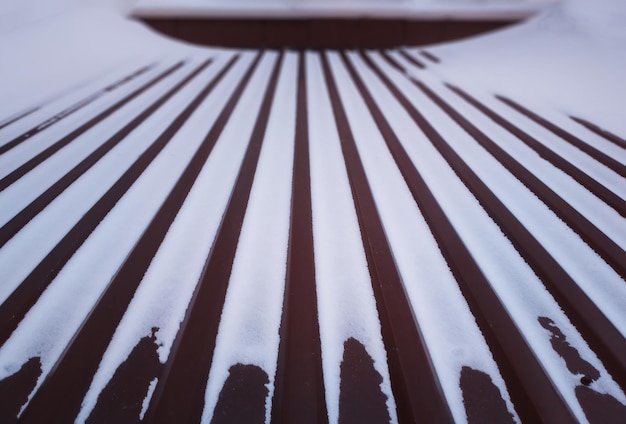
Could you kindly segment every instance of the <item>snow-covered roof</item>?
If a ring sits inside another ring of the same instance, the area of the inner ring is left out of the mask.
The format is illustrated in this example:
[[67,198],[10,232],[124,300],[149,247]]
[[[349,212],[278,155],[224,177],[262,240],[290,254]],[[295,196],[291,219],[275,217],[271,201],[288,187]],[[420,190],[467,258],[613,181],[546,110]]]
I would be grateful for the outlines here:
[[318,18],[322,17],[361,18],[365,17],[384,18],[454,19],[517,19],[529,17],[560,0],[449,0],[438,1],[428,0],[297,0],[174,0],[138,0],[134,6],[134,15],[144,17],[188,17],[199,18],[203,17],[256,18],[264,17],[279,18]]
[[106,8],[82,5],[0,34],[3,67],[0,92],[0,422],[234,422],[621,422],[626,412],[626,220],[626,124],[623,113],[626,95],[624,31],[614,19],[626,10],[617,2],[603,0],[593,9],[574,0],[509,31],[452,44],[359,51],[273,51],[195,47],[168,40]]

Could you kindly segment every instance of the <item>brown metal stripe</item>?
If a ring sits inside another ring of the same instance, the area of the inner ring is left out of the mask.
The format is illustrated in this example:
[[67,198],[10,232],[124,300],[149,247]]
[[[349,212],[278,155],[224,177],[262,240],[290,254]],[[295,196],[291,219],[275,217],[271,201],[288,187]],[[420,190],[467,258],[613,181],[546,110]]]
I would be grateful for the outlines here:
[[626,166],[577,137],[536,114],[513,100],[502,96],[495,96],[501,101],[532,120],[585,153],[615,172],[626,179]]
[[570,118],[581,125],[585,127],[596,134],[618,146],[622,148],[626,148],[626,140],[586,120],[579,118],[571,116]]
[[[86,97],[78,102],[67,108],[15,138],[0,147],[0,155],[5,153],[11,149],[58,122],[77,111],[88,105],[105,94],[131,81],[155,66],[153,65],[145,66],[125,77]],[[112,110],[109,114],[113,112],[117,107],[113,106],[106,111]],[[103,116],[109,116],[104,114],[107,112],[103,112]]]
[[35,156],[11,172],[0,180],[0,191],[2,191],[40,164],[59,150],[67,145],[112,114],[118,109],[143,93],[179,68],[183,66],[184,62],[182,61],[176,64],[143,85],[124,98],[113,105],[103,112],[94,117]]
[[[22,422],[40,423],[44,421],[69,422],[75,419],[80,409],[82,398],[87,391],[101,359],[143,276],[193,184],[236,102],[231,101],[232,107],[226,106],[206,138],[198,149],[164,202],[107,288],[84,322],[70,344],[35,394],[21,417]],[[106,199],[110,192],[119,199],[142,172],[186,121],[232,66],[237,57],[234,57],[222,70],[193,100],[159,138],[109,191],[102,199]],[[127,175],[133,180],[117,188]],[[136,171],[132,172],[135,165],[143,165]],[[234,101],[237,97],[237,90],[230,99]],[[248,79],[243,79],[240,86],[244,86]],[[95,207],[93,215],[98,213],[99,209]],[[67,396],[70,392],[75,395]]]
[[608,205],[618,212],[621,216],[626,216],[626,203],[623,199],[581,170],[534,138],[493,111],[461,89],[453,85],[447,84],[449,88],[487,116],[496,123],[504,128],[523,142],[543,158],[557,168],[564,172]]
[[169,357],[156,388],[146,416],[148,421],[156,423],[187,422],[199,422],[202,414],[206,388],[222,311],[237,245],[247,206],[269,117],[284,53],[280,53],[273,70],[261,106],[236,182],[214,243],[180,329],[173,344]]
[[399,422],[453,422],[452,416],[420,330],[408,300],[377,210],[349,123],[325,54],[322,57],[322,66],[335,118],[361,232],[380,320],[383,339],[387,352],[391,383],[396,403]]
[[430,52],[426,50],[421,50],[420,52],[422,56],[423,56],[428,59],[434,63],[440,63],[441,61],[439,58]]
[[[7,242],[61,193],[94,165],[138,126],[208,65],[208,62],[196,69],[146,109],[129,123],[116,133],[40,195],[0,228],[0,247],[4,246]],[[22,176],[53,154],[48,148],[5,178],[14,180]],[[163,72],[141,89],[147,89],[175,71],[183,63],[179,63]],[[58,144],[66,145],[76,137],[71,137],[67,139],[65,138],[53,146],[55,151],[61,148]],[[0,187],[4,187],[5,179],[1,179]]]
[[[371,96],[363,88],[363,96],[370,99],[368,103],[373,110],[378,110],[374,115],[390,150],[437,242],[441,251],[453,274],[492,352],[504,379],[516,409],[523,422],[578,422],[557,390],[491,286],[438,203]],[[467,167],[440,135],[370,58],[362,53],[363,60],[405,109],[439,152],[449,161],[456,172]]]
[[37,106],[29,109],[25,111],[12,116],[7,118],[0,123],[0,130],[1,130],[10,125],[24,118],[41,109],[42,106]]
[[[610,266],[623,278],[626,279],[626,252],[562,198],[509,154],[475,126],[466,118],[432,91],[425,84],[413,77],[406,77],[430,99],[449,115],[452,119],[466,131],[513,175],[540,199],[564,222],[572,229]],[[388,55],[383,57],[387,60],[393,60]]]
[[[425,69],[426,67],[427,66],[405,50],[401,49],[400,49],[396,51],[408,61],[414,65],[415,66],[421,69]],[[402,71],[405,72],[404,68]]]
[[307,110],[306,71],[304,53],[300,51],[298,65],[296,120],[290,232],[288,250],[287,269],[283,310],[280,332],[281,337],[279,350],[272,410],[272,423],[328,423],[323,381],[320,338],[319,331],[313,243],[308,124]]
[[[535,272],[603,362],[616,381],[622,384],[626,384],[626,357],[621,353],[626,351],[626,341],[612,323],[588,297],[580,287],[537,240],[463,161],[451,148],[441,149],[436,146],[444,157],[507,237]],[[419,81],[415,81],[437,104],[476,139],[480,138],[489,143],[493,142],[451,107]]]
[[[89,210],[79,221],[31,272],[11,295],[0,306],[0,344],[5,342],[27,312],[36,302],[40,295],[56,276],[71,257],[146,168],[164,147],[193,111],[192,105],[183,112],[178,117]],[[209,62],[205,62],[201,67],[205,67]],[[200,103],[200,96],[195,103]]]
[[579,212],[522,165],[447,103],[421,82],[412,78],[413,83],[418,87],[435,103],[450,115],[450,117],[462,127],[482,146],[511,173],[540,199],[562,220],[573,230],[610,266],[624,279],[626,279],[626,252]]

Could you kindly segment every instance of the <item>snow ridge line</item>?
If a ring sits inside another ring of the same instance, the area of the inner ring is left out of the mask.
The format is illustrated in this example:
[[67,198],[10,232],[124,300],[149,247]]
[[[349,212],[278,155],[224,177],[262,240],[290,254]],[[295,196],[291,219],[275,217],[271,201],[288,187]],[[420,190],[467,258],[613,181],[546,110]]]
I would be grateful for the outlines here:
[[[359,155],[326,55],[322,54],[321,58],[323,70],[340,136],[343,155],[347,170],[371,277],[372,287],[376,298],[383,337],[387,352],[392,387],[397,406],[398,420],[402,422],[454,422],[418,325],[415,320],[409,303],[376,207]],[[342,58],[345,62],[345,53],[342,52]]]
[[[162,149],[169,140],[169,131],[165,131],[118,180],[63,238],[47,256],[42,260],[5,301],[0,307],[0,344],[4,343],[29,309],[70,258],[117,202]],[[179,84],[177,89],[181,88],[206,67],[211,61],[206,61]],[[173,124],[168,130],[173,133],[178,128]],[[176,125],[181,125],[185,121],[179,119]]]
[[[526,187],[531,191],[563,221],[585,241],[617,274],[626,280],[626,252],[566,201],[526,168],[467,119],[422,82],[412,76],[408,76],[402,71],[402,75],[419,89],[434,103],[443,110],[459,125],[466,131],[486,150]],[[386,61],[395,63],[395,68],[402,68],[397,62],[387,55],[381,55]]]
[[163,79],[184,65],[185,61],[180,61],[156,77],[140,87],[102,112],[95,116],[67,135],[63,137],[41,152],[11,172],[0,180],[0,191],[4,190],[22,177],[61,149],[66,146],[93,127],[111,115],[119,109],[143,93]]
[[[282,51],[274,65],[248,146],[218,232],[208,257],[200,280],[197,286],[158,382],[146,415],[148,421],[156,423],[185,422],[199,422],[202,416],[206,388],[228,284],[239,238],[256,170],[283,59]],[[225,125],[236,103],[261,59],[263,53],[259,53],[220,117],[221,128]],[[221,132],[220,128],[206,139],[214,143]],[[197,157],[204,163],[208,153]]]
[[[440,206],[386,120],[378,117],[377,124],[381,129],[389,148],[437,242],[484,336],[505,381],[513,403],[523,422],[577,422],[576,418],[545,371],[508,312]],[[408,100],[374,62],[365,53],[361,52],[362,59],[406,110],[430,141],[446,159],[456,157],[462,167],[464,164],[452,149],[426,119]],[[370,95],[363,90],[364,97]],[[352,72],[356,81],[356,73]]]
[[[272,408],[272,420],[278,422],[322,423],[328,421],[322,370],[320,333],[318,317],[313,240],[308,124],[307,112],[306,73],[304,53],[300,51],[298,61],[296,127],[292,191],[292,204],[283,312],[280,329],[280,342]],[[303,381],[315,382],[311,384],[302,384]]]
[[603,129],[596,125],[590,122],[583,119],[572,116],[569,117],[576,122],[599,136],[623,149],[626,149],[626,140],[608,131]]
[[42,108],[42,106],[35,106],[20,113],[20,112],[9,117],[0,123],[0,130],[1,130],[10,125],[34,113]]
[[530,190],[564,222],[582,238],[617,274],[626,280],[626,252],[623,250],[592,223],[509,154],[447,103],[426,86],[423,82],[410,78],[411,82],[417,86],[422,92],[447,113],[499,162],[525,186]]
[[[173,220],[179,208],[167,209],[171,202],[184,200],[187,191],[172,191],[166,201],[143,234],[141,238],[86,319],[68,347],[59,359],[31,400],[21,418],[25,422],[41,422],[52,415],[59,421],[68,422],[74,420],[79,411],[82,399],[100,362],[101,357],[109,343],[144,273],[169,226],[162,221]],[[83,235],[85,239],[130,187],[215,87],[237,59],[236,55],[204,88],[188,105],[172,123],[101,199],[107,202],[101,206],[97,204],[85,215],[92,230]],[[208,59],[198,66],[185,80],[188,82],[205,70],[213,60]],[[70,397],[64,395],[70,390],[81,395]],[[139,255],[132,254],[140,251]],[[155,227],[158,231],[154,235]]]
[[[410,54],[405,50],[404,49],[400,49],[399,51],[398,49],[398,53],[408,61],[417,67],[417,68],[424,69],[426,68],[426,65]],[[403,72],[405,71],[404,69]]]
[[[623,354],[626,349],[626,341],[612,323],[571,277],[530,232],[480,179],[452,148],[440,148],[436,146],[451,167],[476,198],[531,267],[583,336],[591,345],[618,384],[626,385],[626,359]],[[412,80],[417,86],[430,94],[428,96],[476,139],[481,138],[495,144],[485,135],[429,89],[422,81]],[[616,251],[625,254],[618,246]]]
[[536,114],[513,100],[503,96],[498,95],[496,98],[513,109],[532,120],[585,153],[615,172],[622,177],[626,179],[626,166],[577,137]]
[[[104,95],[120,87],[138,77],[156,66],[155,64],[144,66],[130,74],[116,81],[88,96],[27,131],[19,136],[0,146],[0,155],[5,153],[35,135],[88,105]],[[39,108],[39,106],[23,114],[0,127],[1,128],[33,112]]]
[[[499,125],[504,128],[536,152],[544,159],[567,174],[597,197],[603,201],[621,215],[626,217],[626,201],[614,193],[599,182],[581,170],[564,158],[544,145],[535,138],[531,136],[477,100],[460,88],[447,83],[447,87]],[[506,99],[505,103],[513,101]],[[550,123],[551,128],[556,126]],[[505,99],[498,96],[496,97],[500,99]]]
[[[146,119],[150,115],[160,107],[186,84],[196,74],[191,74],[180,82],[141,113],[129,123],[113,135],[73,168],[0,228],[0,248],[4,245],[39,213],[46,207],[61,193],[94,165]],[[75,139],[79,135],[72,133],[38,155],[6,177],[7,179],[15,174],[21,174],[16,179],[20,177],[45,160],[62,147]],[[130,95],[139,95],[180,68],[184,62],[179,62],[168,69]],[[5,183],[4,178],[0,183]]]

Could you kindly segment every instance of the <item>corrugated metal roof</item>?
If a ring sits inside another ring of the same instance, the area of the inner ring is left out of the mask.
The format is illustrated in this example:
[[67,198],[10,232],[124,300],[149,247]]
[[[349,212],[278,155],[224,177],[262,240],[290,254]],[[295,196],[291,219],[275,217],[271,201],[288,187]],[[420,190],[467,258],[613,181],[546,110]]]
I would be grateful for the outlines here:
[[[70,93],[53,104],[38,105],[0,125],[1,193],[0,261],[3,267],[0,343],[16,353],[15,367],[0,384],[2,422],[70,422],[77,418],[91,422],[196,422],[203,418],[212,422],[304,422],[454,422],[467,416],[468,422],[624,422],[626,407],[611,394],[626,387],[626,341],[612,320],[616,311],[605,298],[626,276],[626,253],[611,230],[626,212],[623,193],[626,164],[609,152],[626,148],[625,140],[577,117],[543,118],[515,99],[474,93],[466,87],[448,84],[435,72],[440,60],[425,50],[212,52],[153,64],[115,76],[78,102]],[[376,303],[351,304],[370,292]],[[41,350],[22,348],[37,344],[32,338],[41,338]]]

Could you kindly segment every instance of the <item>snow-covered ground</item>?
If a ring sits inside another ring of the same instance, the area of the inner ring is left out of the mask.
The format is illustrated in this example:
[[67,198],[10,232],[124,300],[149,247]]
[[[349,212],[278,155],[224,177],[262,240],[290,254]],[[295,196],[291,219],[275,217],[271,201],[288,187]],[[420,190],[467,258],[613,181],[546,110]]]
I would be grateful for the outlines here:
[[[338,52],[304,54],[307,80],[313,231],[321,349],[327,409],[331,423],[338,419],[344,341],[352,338],[361,343],[373,360],[391,422],[397,422],[392,376],[371,277],[371,262],[362,236],[361,205],[353,200],[354,175],[348,170],[323,63],[327,59],[391,251],[399,274],[454,419],[459,423],[467,420],[458,375],[465,366],[489,375],[513,420],[521,420],[481,327],[442,250],[440,236],[418,203],[359,89],[367,89],[402,147],[527,343],[577,421],[589,418],[576,395],[581,376],[566,368],[537,317],[547,317],[586,363],[599,372],[590,385],[598,393],[608,394],[624,406],[626,396],[595,352],[530,263],[455,169],[410,117],[411,106],[425,115],[460,159],[530,233],[622,335],[626,335],[626,286],[617,265],[612,265],[549,205],[546,198],[512,173],[511,167],[481,146],[409,80],[418,79],[467,118],[565,202],[623,254],[626,244],[626,224],[621,213],[451,92],[444,83],[456,84],[529,134],[622,200],[626,198],[624,178],[616,169],[626,163],[625,147],[613,144],[570,120],[568,115],[585,119],[623,137],[626,133],[626,4],[620,0],[563,0],[547,6],[539,16],[519,26],[472,39],[426,48],[440,63],[424,60],[422,47],[405,50],[429,64],[421,70],[396,49],[387,53],[406,70],[399,73],[380,52],[347,52],[345,63]],[[193,46],[166,39],[128,18],[134,4],[124,0],[15,0],[0,4],[0,126],[34,107],[41,107],[0,131],[0,149],[10,140],[88,95],[146,65],[151,67],[133,79],[100,94],[86,106],[0,155],[0,181],[90,120],[179,62],[179,67],[0,192],[0,227],[5,225],[74,167],[80,167],[89,155],[186,76],[195,75],[57,197],[0,248],[0,301],[5,301],[37,265],[125,172],[140,161],[159,133],[172,126],[192,98],[234,61],[225,75],[153,159],[74,253],[0,348],[0,381],[16,372],[30,358],[39,357],[42,373],[36,387],[41,385],[113,279],[190,162],[256,56],[256,52]],[[277,85],[229,279],[205,394],[204,419],[208,423],[232,364],[255,364],[269,376],[266,421],[270,419],[279,348],[289,232],[299,54],[287,51],[280,63]],[[154,331],[161,364],[175,354],[177,332],[205,268],[242,165],[278,52],[265,52],[181,205],[127,307],[86,392],[77,421],[87,420],[100,393],[137,344]],[[589,142],[599,154],[588,155],[498,101],[493,95],[506,95]],[[423,7],[485,6],[484,1],[432,1]],[[377,67],[408,100],[403,105],[373,71]],[[596,158],[603,154],[619,163],[611,169]],[[144,400],[143,414],[157,385],[154,378]],[[396,1],[389,7],[416,7],[417,1]],[[191,73],[207,59],[213,63],[197,75]],[[535,2],[510,0],[496,3],[515,6]],[[350,63],[363,86],[359,86],[346,63]]]

